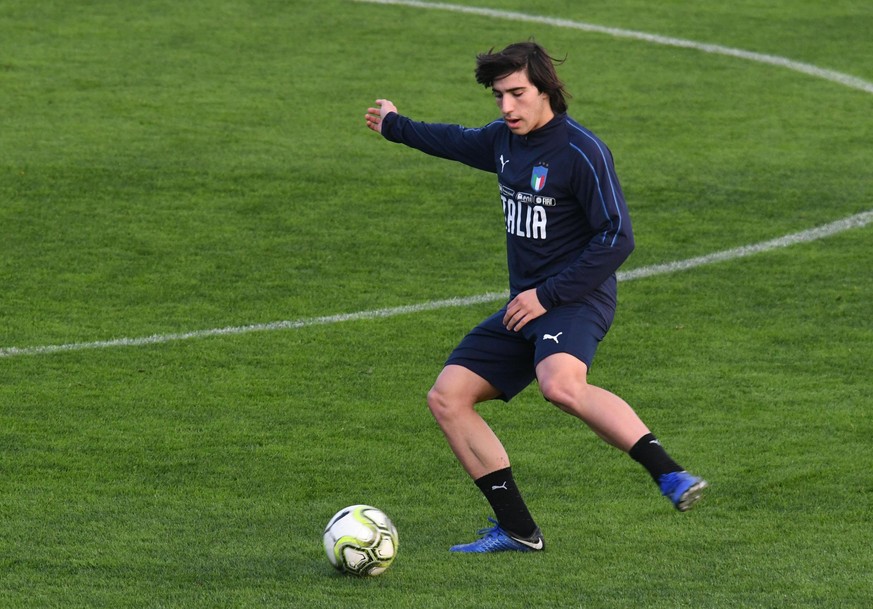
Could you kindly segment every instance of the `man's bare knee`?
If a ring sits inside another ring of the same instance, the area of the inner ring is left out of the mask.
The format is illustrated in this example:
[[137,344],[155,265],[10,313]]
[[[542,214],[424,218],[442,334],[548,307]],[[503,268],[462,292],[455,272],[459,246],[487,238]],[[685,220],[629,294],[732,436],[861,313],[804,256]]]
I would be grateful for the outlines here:
[[475,404],[488,399],[492,399],[498,395],[497,390],[481,377],[463,367],[448,365],[441,373],[427,395],[427,405],[439,423],[475,409]]
[[427,403],[428,407],[435,418],[439,422],[450,420],[455,415],[467,408],[472,408],[473,404],[471,400],[465,400],[463,397],[446,392],[438,384],[433,386],[427,394]]
[[442,412],[446,407],[446,401],[442,392],[435,386],[429,390],[427,397],[427,404],[432,413],[436,416],[437,412]]
[[554,377],[540,382],[540,389],[545,399],[562,409],[564,411],[581,417],[583,413],[585,404],[586,384],[583,380],[575,379],[565,379],[558,377]]

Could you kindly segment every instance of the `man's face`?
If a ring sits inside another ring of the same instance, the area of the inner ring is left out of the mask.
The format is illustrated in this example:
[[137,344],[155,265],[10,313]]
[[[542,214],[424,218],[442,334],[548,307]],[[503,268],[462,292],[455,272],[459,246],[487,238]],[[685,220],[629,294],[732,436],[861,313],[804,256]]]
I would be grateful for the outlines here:
[[492,91],[499,109],[507,125],[515,135],[525,135],[543,126],[554,117],[547,94],[539,91],[529,80],[526,70],[519,70],[493,82]]

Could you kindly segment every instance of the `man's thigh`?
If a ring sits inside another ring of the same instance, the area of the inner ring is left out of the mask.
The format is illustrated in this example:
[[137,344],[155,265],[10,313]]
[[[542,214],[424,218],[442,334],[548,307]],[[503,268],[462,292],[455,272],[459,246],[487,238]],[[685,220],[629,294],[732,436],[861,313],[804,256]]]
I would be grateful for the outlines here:
[[557,353],[568,353],[585,364],[586,368],[590,368],[600,341],[604,338],[609,326],[600,313],[588,305],[565,305],[551,310],[527,326],[522,330],[535,345],[534,362],[538,364],[548,357]]
[[528,386],[535,379],[534,360],[535,348],[523,333],[508,331],[501,322],[506,311],[502,309],[481,323],[468,333],[448,358],[446,365],[454,365],[461,366],[481,377],[497,390],[497,397],[507,401]]

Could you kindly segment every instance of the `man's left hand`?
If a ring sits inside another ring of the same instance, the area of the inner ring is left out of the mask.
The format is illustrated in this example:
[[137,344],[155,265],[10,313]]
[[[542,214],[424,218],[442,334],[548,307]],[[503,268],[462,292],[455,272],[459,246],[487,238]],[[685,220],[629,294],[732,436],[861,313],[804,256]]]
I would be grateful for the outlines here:
[[536,289],[531,289],[520,293],[509,303],[503,321],[504,326],[511,331],[519,331],[529,322],[541,316],[546,313],[546,309],[542,306],[536,294]]

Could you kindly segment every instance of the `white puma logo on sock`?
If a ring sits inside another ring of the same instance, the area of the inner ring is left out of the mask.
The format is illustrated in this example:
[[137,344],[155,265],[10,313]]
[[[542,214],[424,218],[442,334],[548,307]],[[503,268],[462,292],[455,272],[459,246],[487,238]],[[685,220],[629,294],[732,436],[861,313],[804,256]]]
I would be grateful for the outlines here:
[[490,490],[499,490],[497,489],[507,490],[507,482],[502,483],[502,485],[493,485]]

